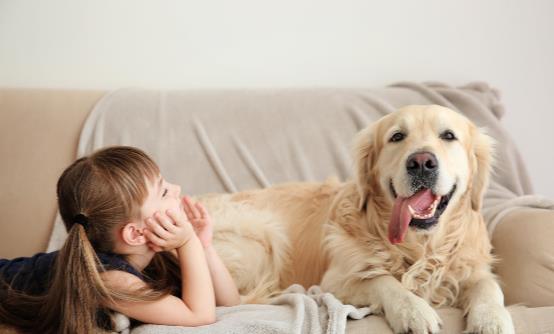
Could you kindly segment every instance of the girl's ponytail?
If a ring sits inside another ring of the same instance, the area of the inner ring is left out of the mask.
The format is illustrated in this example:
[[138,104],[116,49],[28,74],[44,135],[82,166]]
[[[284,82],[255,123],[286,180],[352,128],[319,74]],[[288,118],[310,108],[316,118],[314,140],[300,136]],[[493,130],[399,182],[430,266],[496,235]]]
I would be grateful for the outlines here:
[[74,333],[90,333],[97,332],[97,311],[106,300],[110,298],[110,293],[104,284],[99,272],[99,261],[82,225],[74,223],[69,232],[66,242],[59,252],[56,261],[54,273],[51,283],[50,291],[38,316],[44,320],[40,330],[45,333],[50,332],[52,328],[60,326],[56,332],[65,334]]
[[[4,282],[0,290],[0,323],[11,325],[24,332],[35,333],[55,334],[60,333],[65,334],[82,333],[86,334],[98,332],[98,312],[106,300],[111,300],[111,294],[104,284],[99,272],[99,261],[82,225],[74,224],[69,231],[67,239],[56,258],[50,288],[46,294],[38,296],[27,295],[23,292],[14,290]],[[103,327],[109,328],[112,324],[108,322]],[[101,320],[108,321],[109,317]]]

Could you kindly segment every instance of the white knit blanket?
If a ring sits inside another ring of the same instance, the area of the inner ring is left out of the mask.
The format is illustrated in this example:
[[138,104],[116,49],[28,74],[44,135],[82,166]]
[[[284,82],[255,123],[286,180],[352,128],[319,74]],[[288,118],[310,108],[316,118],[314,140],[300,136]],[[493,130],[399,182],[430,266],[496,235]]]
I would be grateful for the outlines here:
[[317,286],[313,286],[306,291],[301,285],[291,285],[283,294],[273,298],[268,305],[249,304],[230,307],[218,307],[216,311],[218,321],[208,326],[192,327],[168,326],[145,324],[132,329],[129,328],[130,320],[119,313],[115,318],[117,332],[124,334],[128,333],[135,334],[226,334],[238,333],[283,334],[339,334],[345,332],[347,318],[360,319],[370,314],[372,310],[368,307],[358,308],[351,305],[344,305],[330,293],[325,293]]

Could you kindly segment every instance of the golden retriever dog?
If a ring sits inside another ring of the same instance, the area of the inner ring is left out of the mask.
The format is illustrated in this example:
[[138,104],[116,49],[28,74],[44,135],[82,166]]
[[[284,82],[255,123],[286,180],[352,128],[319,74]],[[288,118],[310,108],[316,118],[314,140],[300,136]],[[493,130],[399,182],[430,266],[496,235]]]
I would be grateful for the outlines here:
[[354,141],[355,176],[353,181],[342,183],[332,180],[322,183],[291,183],[260,190],[221,195],[208,195],[199,198],[209,209],[215,222],[214,243],[237,283],[246,301],[261,301],[293,283],[299,283],[306,287],[317,284],[334,295],[344,303],[360,306],[371,305],[384,314],[394,333],[438,333],[442,322],[433,307],[451,306],[463,309],[467,317],[467,333],[514,333],[510,313],[504,307],[502,292],[491,270],[493,259],[484,221],[480,211],[491,168],[492,140],[461,114],[440,106],[408,106],[384,117],[360,132]]

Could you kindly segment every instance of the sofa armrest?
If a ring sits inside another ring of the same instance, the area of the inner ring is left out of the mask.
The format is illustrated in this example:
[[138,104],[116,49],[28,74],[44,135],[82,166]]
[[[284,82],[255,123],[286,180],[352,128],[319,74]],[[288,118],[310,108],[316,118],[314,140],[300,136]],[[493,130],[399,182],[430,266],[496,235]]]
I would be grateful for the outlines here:
[[495,265],[495,271],[499,278],[504,292],[506,305],[521,303],[530,307],[547,306],[554,306],[554,210],[531,208],[521,208],[508,213],[496,228],[492,237],[494,252],[500,261]]
[[22,256],[29,256],[45,250],[53,224],[56,211],[56,182],[61,173],[75,158],[80,130],[89,112],[95,104],[105,93],[101,91],[75,90],[21,89],[0,88],[0,155],[2,159],[0,166],[0,213],[2,220],[0,227],[0,258],[12,258]]

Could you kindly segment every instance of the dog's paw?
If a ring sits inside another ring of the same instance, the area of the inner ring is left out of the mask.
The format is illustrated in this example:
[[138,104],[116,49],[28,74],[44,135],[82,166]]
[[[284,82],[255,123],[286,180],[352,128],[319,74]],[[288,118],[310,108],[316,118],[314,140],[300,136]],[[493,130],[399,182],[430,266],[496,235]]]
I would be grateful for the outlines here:
[[442,323],[440,318],[436,312],[426,301],[419,297],[410,293],[403,296],[396,300],[387,302],[384,310],[386,318],[394,333],[407,333],[418,334],[439,333]]
[[464,333],[487,334],[514,334],[515,332],[511,316],[505,307],[497,304],[490,305],[480,305],[470,310],[467,319],[467,326]]

